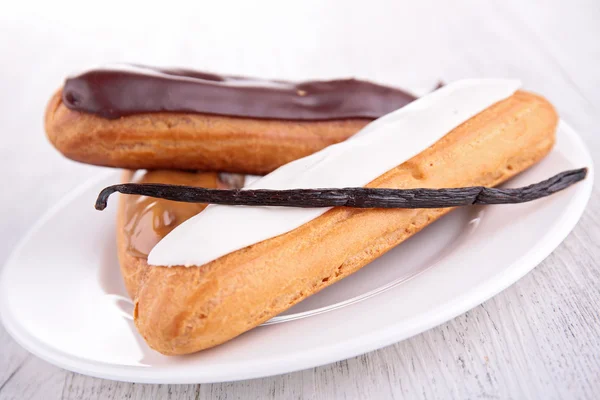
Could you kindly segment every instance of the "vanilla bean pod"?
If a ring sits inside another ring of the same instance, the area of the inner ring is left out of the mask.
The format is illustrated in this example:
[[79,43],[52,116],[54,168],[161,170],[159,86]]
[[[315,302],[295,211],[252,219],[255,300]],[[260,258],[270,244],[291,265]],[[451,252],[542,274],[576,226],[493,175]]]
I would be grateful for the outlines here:
[[277,206],[310,208],[319,207],[388,208],[440,208],[473,205],[505,204],[522,203],[545,197],[564,189],[585,178],[588,169],[584,168],[563,172],[543,181],[525,187],[505,189],[478,186],[474,187],[439,189],[394,189],[372,188],[308,189],[271,190],[265,189],[225,190],[163,184],[144,184],[128,183],[109,186],[101,191],[95,205],[96,209],[103,210],[107,205],[108,197],[115,192],[133,195],[140,195],[182,202],[221,204],[226,205],[263,206]]

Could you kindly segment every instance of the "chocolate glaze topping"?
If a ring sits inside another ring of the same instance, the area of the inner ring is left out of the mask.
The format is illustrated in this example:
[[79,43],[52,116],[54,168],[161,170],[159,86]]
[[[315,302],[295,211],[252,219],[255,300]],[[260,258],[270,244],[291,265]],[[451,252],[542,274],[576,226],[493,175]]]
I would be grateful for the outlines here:
[[235,76],[225,76],[183,69],[165,69],[128,65],[120,65],[91,70],[67,79],[62,94],[64,104],[70,109],[94,114],[110,119],[141,113],[168,112],[198,113],[264,119],[309,120],[329,120],[353,118],[375,119],[399,108],[414,100],[414,96],[399,89],[356,79],[348,79],[325,81],[290,82],[258,79]]

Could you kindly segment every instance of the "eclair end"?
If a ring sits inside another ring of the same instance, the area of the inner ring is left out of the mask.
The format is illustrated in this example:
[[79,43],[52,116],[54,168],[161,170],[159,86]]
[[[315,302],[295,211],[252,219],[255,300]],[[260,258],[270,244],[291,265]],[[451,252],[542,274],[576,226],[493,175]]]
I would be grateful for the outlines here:
[[52,144],[56,147],[56,126],[54,122],[55,116],[58,109],[62,103],[62,88],[57,90],[54,94],[50,99],[46,107],[44,117],[44,126],[47,137]]
[[44,126],[47,138],[54,147],[64,156],[72,160],[87,163],[91,163],[84,157],[82,157],[82,150],[85,146],[86,135],[77,134],[77,120],[81,118],[81,113],[70,110],[65,105],[62,98],[63,92],[63,88],[59,88],[51,98],[46,107],[44,119]]

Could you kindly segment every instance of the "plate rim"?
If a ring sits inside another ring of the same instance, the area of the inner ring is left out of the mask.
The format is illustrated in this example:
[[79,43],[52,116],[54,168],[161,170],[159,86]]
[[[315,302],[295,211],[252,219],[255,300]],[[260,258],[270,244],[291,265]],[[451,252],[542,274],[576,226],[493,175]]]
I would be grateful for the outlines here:
[[78,186],[46,211],[18,242],[4,264],[0,276],[0,320],[13,339],[29,352],[46,361],[67,370],[95,377],[127,382],[184,384],[235,381],[282,374],[327,364],[369,352],[409,338],[457,317],[493,297],[513,284],[542,262],[568,236],[582,216],[593,190],[594,176],[594,166],[590,152],[580,136],[562,119],[559,125],[582,158],[579,162],[588,167],[588,175],[571,204],[572,210],[555,223],[555,227],[539,240],[539,245],[525,253],[509,266],[495,275],[489,277],[479,284],[471,287],[460,296],[431,310],[426,314],[411,318],[411,329],[406,330],[406,321],[398,321],[385,328],[341,341],[329,347],[327,352],[306,352],[297,356],[293,365],[284,357],[242,366],[235,377],[221,372],[202,370],[200,374],[183,374],[181,370],[172,366],[155,367],[145,366],[130,366],[91,360],[66,354],[39,341],[17,323],[17,318],[10,315],[6,301],[2,301],[7,271],[15,262],[30,239],[55,213],[97,183],[118,172],[112,170],[104,172]]

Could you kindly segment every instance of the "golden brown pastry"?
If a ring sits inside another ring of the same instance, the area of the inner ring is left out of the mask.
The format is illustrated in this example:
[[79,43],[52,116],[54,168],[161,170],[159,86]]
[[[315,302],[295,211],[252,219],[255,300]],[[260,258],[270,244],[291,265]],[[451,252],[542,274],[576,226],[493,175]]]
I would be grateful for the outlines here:
[[[130,284],[130,291],[135,292],[134,320],[138,330],[152,348],[166,355],[186,354],[208,348],[229,340],[271,318],[309,296],[351,274],[447,213],[451,209],[364,209],[334,208],[317,218],[285,234],[263,241],[226,255],[200,267],[172,267],[148,266],[143,258],[137,259],[132,279],[140,280],[137,290]],[[367,187],[398,188],[432,188],[474,186],[495,186],[531,166],[545,156],[553,146],[558,118],[554,109],[545,99],[530,93],[519,91],[510,97],[499,102],[457,127],[428,149],[372,181]],[[121,200],[120,227],[124,222],[122,216],[125,202]]]
[[174,169],[235,172],[262,175],[284,164],[346,139],[371,121],[403,106],[414,100],[414,96],[399,89],[354,79],[302,82],[298,83],[219,75],[197,71],[122,65],[91,70],[67,79],[63,88],[52,97],[46,111],[45,122],[46,133],[53,145],[68,158],[85,163],[132,169]]
[[64,105],[59,91],[53,97],[47,107],[45,118],[45,130],[50,141],[63,155],[73,160],[96,165],[133,169],[175,169],[236,172],[259,175],[265,174],[288,162],[309,155],[330,145],[345,140],[369,123],[371,119],[353,119],[329,121],[297,121],[269,120],[200,114],[162,113],[133,115],[113,120],[106,119],[95,115],[71,110]]

